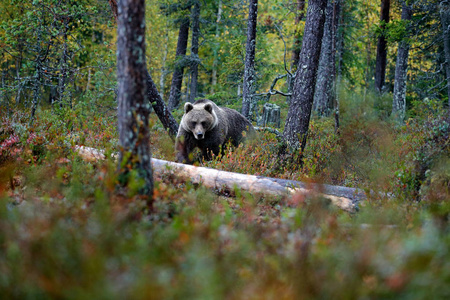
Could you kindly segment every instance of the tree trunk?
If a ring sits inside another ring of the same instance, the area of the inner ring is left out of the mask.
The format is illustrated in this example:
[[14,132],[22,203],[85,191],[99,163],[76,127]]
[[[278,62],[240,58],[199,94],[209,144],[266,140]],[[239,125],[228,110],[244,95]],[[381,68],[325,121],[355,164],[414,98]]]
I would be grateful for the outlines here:
[[178,38],[176,53],[176,58],[175,69],[173,74],[172,81],[168,103],[168,107],[170,111],[171,111],[179,105],[180,101],[182,83],[185,63],[184,60],[186,53],[188,41],[189,31],[189,18],[186,18],[181,21]]
[[164,102],[153,81],[151,76],[147,70],[145,70],[146,78],[146,83],[148,99],[150,102],[156,114],[164,127],[168,132],[170,137],[174,140],[177,134],[178,130],[178,124],[177,122]]
[[116,0],[108,0],[109,4],[110,4],[111,10],[113,14],[114,18],[116,21],[117,22],[118,15],[118,11],[117,2]]
[[60,68],[60,72],[58,86],[58,92],[59,106],[61,107],[65,106],[64,100],[64,96],[66,84],[67,76],[67,57],[68,53],[67,44],[68,20],[67,17],[65,18],[64,19],[64,27],[63,34],[62,32],[64,42],[63,45],[63,51],[61,55]]
[[[147,69],[145,69],[146,83],[147,92],[148,96],[148,100],[151,104],[156,114],[164,127],[168,132],[170,137],[174,140],[177,134],[178,130],[178,124],[177,122],[164,102],[161,96],[158,92],[155,83],[154,83],[150,74]],[[109,0],[110,6],[114,16],[117,22],[117,17],[118,13],[117,8],[117,4],[116,0]]]
[[337,9],[339,12],[337,20],[336,31],[335,35],[336,39],[335,46],[336,44],[336,68],[335,73],[336,78],[334,88],[334,96],[335,100],[334,105],[335,129],[335,133],[339,135],[339,129],[340,125],[339,114],[340,105],[339,92],[340,83],[342,82],[342,67],[343,63],[344,41],[344,27],[341,28],[341,24],[344,24],[344,17],[345,1],[339,1],[338,4],[339,8]]
[[168,51],[169,37],[168,30],[166,33],[165,39],[164,52],[162,62],[160,80],[159,84],[160,88],[159,90],[160,92],[160,97],[163,98],[164,98],[165,81],[166,73],[166,66]]
[[[40,97],[41,88],[42,72],[42,65],[46,59],[45,57],[43,58],[39,55],[38,55],[35,60],[35,73],[33,77],[32,85],[33,95],[31,106],[31,115],[30,123],[31,125],[34,121],[35,115]],[[41,46],[41,32],[39,29],[38,36],[38,41],[37,45],[38,49],[37,53],[40,53],[42,49]]]
[[[212,72],[212,81],[210,90],[210,94],[214,94],[215,88],[217,84],[217,79],[218,59],[218,45],[216,44],[212,47],[214,47],[213,52],[214,56]],[[215,42],[218,43],[219,33],[219,24],[221,19],[222,11],[222,0],[219,0],[216,24]]]
[[303,18],[304,17],[305,1],[303,0],[298,0],[296,6],[296,14],[294,22],[295,22],[295,26],[294,43],[292,51],[292,58],[291,69],[293,70],[297,68],[300,53],[301,47],[301,36],[300,32],[298,28],[298,25]]
[[[392,115],[395,116],[401,122],[403,121],[405,116],[406,110],[406,86],[407,74],[409,51],[410,45],[408,41],[404,39],[405,40],[400,41],[398,47],[397,58],[395,72],[395,77],[393,98]],[[402,10],[401,19],[404,21],[410,21],[412,17],[412,11],[410,6],[404,2],[402,5]]]
[[2,72],[2,76],[0,94],[0,108],[4,104],[9,115],[10,108],[9,107],[10,102],[6,94],[5,84],[5,79],[7,70],[5,68]]
[[265,103],[263,108],[263,112],[261,120],[261,124],[257,124],[264,127],[268,126],[273,126],[277,128],[280,128],[281,119],[280,114],[280,108],[278,105],[270,103]]
[[325,17],[325,11],[328,0],[309,0],[308,5],[305,29],[298,67],[295,78],[293,93],[285,125],[285,129],[283,134],[289,146],[295,150],[300,149],[302,153],[305,147],[315,89],[316,79],[318,64],[321,48]]
[[447,83],[448,102],[449,112],[450,110],[450,4],[446,1],[442,1],[440,5],[440,11],[441,21],[443,28],[443,40],[444,44],[446,73]]
[[334,92],[336,64],[336,39],[337,23],[339,19],[339,0],[329,0],[327,5],[326,14],[320,59],[317,74],[317,79],[314,100],[314,110],[321,116],[327,116],[330,114],[334,101]]
[[382,31],[378,39],[377,50],[376,62],[375,79],[375,87],[378,92],[381,93],[385,82],[385,78],[387,59],[387,44],[384,31],[385,31],[386,25],[389,21],[390,4],[390,0],[381,0],[381,6],[380,19],[381,23],[380,27]]
[[88,73],[86,86],[85,88],[85,92],[89,91],[91,80],[91,68],[88,68]]
[[251,120],[252,107],[252,103],[255,91],[255,80],[256,80],[254,63],[255,63],[256,30],[257,22],[257,18],[258,0],[249,0],[249,14],[247,26],[247,41],[246,48],[245,67],[244,74],[243,91],[243,95],[242,114],[249,120]]
[[198,54],[199,42],[200,30],[199,26],[200,10],[200,4],[198,0],[194,4],[192,8],[192,17],[191,15],[192,23],[192,32],[191,55],[191,78],[190,91],[190,95],[189,99],[191,103],[195,102],[195,98],[197,97],[198,79],[198,70],[199,58]]
[[[118,93],[118,125],[120,149],[118,166],[119,182],[126,187],[132,180],[136,180],[136,176],[143,182],[139,190],[139,194],[145,197],[151,206],[153,190],[153,181],[149,140],[150,134],[148,126],[150,106],[146,98],[145,28],[145,0],[119,0],[118,5],[118,20],[117,59]],[[134,170],[136,174],[129,172]]]

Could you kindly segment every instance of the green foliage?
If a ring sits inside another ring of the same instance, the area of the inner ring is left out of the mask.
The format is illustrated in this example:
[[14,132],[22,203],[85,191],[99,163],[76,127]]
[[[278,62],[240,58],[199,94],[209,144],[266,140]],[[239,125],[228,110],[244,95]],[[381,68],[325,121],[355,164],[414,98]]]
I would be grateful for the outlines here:
[[[111,29],[105,21],[105,1],[64,1],[42,0],[30,2],[18,2],[16,7],[12,4],[0,4],[0,44],[2,45],[0,66],[3,73],[2,86],[4,96],[0,101],[1,105],[18,106],[26,107],[49,104],[72,107],[74,103],[86,93],[102,94],[111,86],[110,82],[105,82],[106,73],[111,72],[111,62],[115,61],[114,51],[111,47]],[[99,72],[103,75],[100,80]]]
[[388,41],[392,43],[397,42],[403,41],[408,38],[409,38],[409,35],[408,28],[411,28],[411,21],[403,20],[393,20],[387,24],[386,25],[386,30],[387,32],[386,37]]

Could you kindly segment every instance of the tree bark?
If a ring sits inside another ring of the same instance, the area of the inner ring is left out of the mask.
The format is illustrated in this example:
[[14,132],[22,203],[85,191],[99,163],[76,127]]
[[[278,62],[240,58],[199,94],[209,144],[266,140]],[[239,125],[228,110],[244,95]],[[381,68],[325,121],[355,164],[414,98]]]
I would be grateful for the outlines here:
[[175,140],[178,130],[178,124],[177,122],[164,102],[153,81],[151,76],[146,69],[146,83],[148,99],[152,105],[153,109],[164,127],[168,132],[172,140]]
[[448,102],[449,112],[450,110],[450,4],[446,1],[442,1],[440,5],[440,11],[441,21],[443,28],[443,37],[445,57],[446,74],[447,84]]
[[[41,88],[42,72],[43,68],[42,67],[43,63],[47,60],[47,56],[41,57],[41,55],[38,55],[34,61],[35,65],[35,73],[33,77],[32,85],[33,95],[31,106],[31,116],[30,123],[31,125],[34,121],[35,115],[40,97],[41,97]],[[41,32],[39,29],[38,36],[38,41],[37,46],[38,50],[37,53],[40,54],[42,49],[41,46]]]
[[305,28],[299,62],[298,68],[295,76],[294,89],[285,125],[285,129],[283,133],[288,145],[291,149],[303,151],[305,147],[313,102],[318,64],[321,48],[325,17],[325,11],[328,0],[309,0],[308,5]]
[[[410,45],[409,41],[405,40],[400,41],[398,47],[397,58],[395,72],[395,77],[393,98],[392,115],[394,116],[401,122],[403,121],[405,116],[406,110],[406,85],[407,77],[408,61]],[[404,21],[410,21],[412,18],[412,9],[406,2],[402,2],[402,10],[401,19]]]
[[380,27],[382,31],[378,39],[377,50],[376,62],[375,77],[375,87],[378,92],[381,93],[385,83],[385,78],[387,59],[387,43],[384,32],[386,27],[385,24],[389,23],[390,0],[381,0],[381,8],[380,17],[381,25]]
[[262,115],[261,124],[257,124],[264,127],[269,126],[273,126],[277,128],[280,128],[281,119],[280,112],[280,108],[278,105],[270,103],[265,103],[263,107],[263,111]]
[[[168,132],[170,137],[174,140],[177,134],[178,128],[178,124],[177,122],[164,102],[161,96],[158,92],[155,83],[154,83],[150,74],[147,69],[145,69],[146,83],[148,98],[156,114],[164,127]],[[110,6],[116,21],[118,13],[117,8],[117,4],[116,0],[109,0]]]
[[190,95],[189,99],[191,103],[195,102],[195,98],[197,97],[198,79],[198,72],[199,58],[198,54],[199,42],[200,30],[199,26],[200,10],[200,4],[198,0],[194,4],[192,8],[192,17],[191,15],[192,23],[192,32],[191,55],[191,76],[190,91]]
[[181,21],[179,32],[176,52],[175,65],[175,69],[173,74],[172,81],[168,103],[168,107],[171,112],[172,110],[178,106],[180,102],[182,82],[183,78],[184,68],[185,63],[184,60],[186,53],[188,41],[189,31],[189,18],[186,18]]
[[33,96],[31,106],[31,116],[30,123],[31,125],[34,121],[35,115],[40,97],[41,81],[42,74],[41,76],[42,69],[41,64],[39,59],[37,59],[36,62],[35,74],[33,77],[33,86],[32,88],[33,92]]
[[[179,179],[188,180],[195,184],[201,184],[209,188],[216,190],[232,190],[236,187],[252,193],[256,193],[275,196],[287,196],[299,193],[306,195],[314,194],[328,199],[335,205],[347,211],[355,211],[359,202],[367,199],[366,194],[362,191],[357,189],[340,186],[335,186],[323,184],[304,183],[299,181],[288,180],[229,172],[203,167],[199,167],[152,158],[152,163],[155,176],[162,176],[170,172]],[[82,146],[75,146],[75,150],[81,157],[84,161],[94,162],[105,159],[104,151]]]
[[300,53],[301,47],[301,36],[300,32],[298,28],[298,25],[303,18],[304,17],[305,1],[303,0],[298,0],[296,6],[296,14],[294,22],[295,22],[295,29],[294,42],[292,52],[292,56],[291,61],[292,59],[291,69],[293,70],[297,68]]
[[255,92],[255,82],[256,78],[255,73],[255,57],[256,35],[257,18],[258,0],[249,0],[249,14],[247,26],[247,41],[246,48],[245,67],[244,71],[243,92],[242,114],[249,120],[251,120],[252,107],[252,103]]
[[346,1],[338,1],[339,9],[339,17],[337,18],[336,33],[335,35],[336,39],[335,46],[336,44],[336,66],[335,74],[336,78],[334,88],[334,106],[335,128],[335,133],[339,134],[340,121],[339,108],[340,110],[339,88],[342,81],[342,67],[343,63],[344,41],[344,26],[341,30],[341,24],[344,24],[344,14]]
[[161,98],[164,98],[165,81],[166,73],[166,66],[168,51],[169,35],[167,30],[165,37],[164,54],[163,54],[161,70],[159,86],[161,88],[159,89]]
[[326,14],[319,65],[317,73],[317,79],[314,100],[314,110],[321,116],[328,116],[332,109],[334,101],[334,91],[336,67],[335,68],[336,60],[336,39],[337,25],[339,18],[339,0],[329,0],[326,9]]
[[115,21],[117,22],[118,15],[118,11],[117,2],[116,0],[108,0],[109,4],[110,4],[111,10],[113,14]]
[[58,85],[58,92],[59,106],[62,107],[65,105],[64,101],[64,97],[67,78],[67,64],[68,48],[67,43],[68,23],[68,19],[66,16],[63,21],[64,27],[62,34],[62,40],[64,41],[62,46],[63,50],[61,54],[60,65],[60,71]]
[[120,148],[118,168],[120,183],[126,187],[131,180],[136,180],[131,174],[131,170],[135,171],[137,176],[143,183],[139,190],[139,194],[145,197],[151,206],[153,191],[153,181],[149,140],[150,134],[148,125],[150,106],[146,98],[146,89],[145,36],[145,0],[118,0],[118,21],[117,60],[118,92],[118,119],[119,141]]
[[217,84],[217,79],[218,59],[218,44],[217,46],[219,35],[219,24],[221,20],[222,10],[222,0],[219,0],[218,7],[218,9],[216,23],[215,43],[213,51],[214,58],[213,62],[212,75],[210,94],[214,94],[215,88]]

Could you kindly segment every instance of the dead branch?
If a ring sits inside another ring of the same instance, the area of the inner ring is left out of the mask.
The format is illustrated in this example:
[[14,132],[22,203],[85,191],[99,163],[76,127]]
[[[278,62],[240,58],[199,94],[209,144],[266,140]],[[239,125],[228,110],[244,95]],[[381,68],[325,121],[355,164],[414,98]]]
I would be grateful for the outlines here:
[[277,129],[269,127],[256,127],[255,125],[254,129],[258,131],[268,132],[274,134],[277,140],[281,142],[284,142],[285,140],[283,135]]
[[[289,75],[287,74],[282,74],[284,75],[279,75],[276,77],[274,79],[272,83],[268,92],[264,93],[254,94],[254,96],[261,96],[263,95],[268,96],[269,99],[271,95],[279,94],[286,97],[291,96],[293,95],[290,93],[285,93],[274,89],[275,86],[278,81],[279,80]],[[269,100],[268,98],[267,101]]]

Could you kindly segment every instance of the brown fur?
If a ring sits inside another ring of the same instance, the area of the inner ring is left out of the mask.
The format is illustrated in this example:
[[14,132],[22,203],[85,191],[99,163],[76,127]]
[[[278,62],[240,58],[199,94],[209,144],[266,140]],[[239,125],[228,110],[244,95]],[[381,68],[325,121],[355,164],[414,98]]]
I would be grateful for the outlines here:
[[253,136],[255,135],[255,131],[251,123],[245,117],[235,110],[224,107],[219,107],[212,101],[206,99],[196,100],[195,104],[189,103],[185,103],[185,112],[180,124],[175,146],[176,150],[176,158],[179,163],[192,163],[192,159],[189,156],[196,147],[200,149],[205,160],[212,160],[212,153],[218,156],[222,148],[222,154],[227,142],[231,142],[232,145],[237,147],[242,140],[244,131]]

